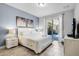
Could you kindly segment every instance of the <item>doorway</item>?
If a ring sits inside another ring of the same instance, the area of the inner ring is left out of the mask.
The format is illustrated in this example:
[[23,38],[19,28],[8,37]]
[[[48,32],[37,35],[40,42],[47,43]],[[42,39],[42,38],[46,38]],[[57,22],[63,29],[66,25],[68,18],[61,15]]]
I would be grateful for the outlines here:
[[64,28],[63,29],[64,25],[63,20],[63,15],[58,15],[60,16],[54,17],[50,20],[48,20],[48,29],[47,27],[48,31],[47,33],[48,33],[49,36],[50,34],[52,36],[52,40],[61,41],[63,40]]

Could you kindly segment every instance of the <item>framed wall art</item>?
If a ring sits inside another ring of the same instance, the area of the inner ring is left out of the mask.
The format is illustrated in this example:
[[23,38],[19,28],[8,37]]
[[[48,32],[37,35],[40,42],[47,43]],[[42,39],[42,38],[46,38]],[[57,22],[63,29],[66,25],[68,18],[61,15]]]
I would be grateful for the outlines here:
[[26,19],[22,17],[17,16],[16,19],[16,23],[18,27],[26,27]]
[[22,17],[16,16],[16,23],[17,27],[22,27],[33,28],[34,27],[34,23],[33,20],[24,18]]
[[34,26],[33,20],[29,20],[28,18],[27,23],[27,27],[31,28],[35,27]]

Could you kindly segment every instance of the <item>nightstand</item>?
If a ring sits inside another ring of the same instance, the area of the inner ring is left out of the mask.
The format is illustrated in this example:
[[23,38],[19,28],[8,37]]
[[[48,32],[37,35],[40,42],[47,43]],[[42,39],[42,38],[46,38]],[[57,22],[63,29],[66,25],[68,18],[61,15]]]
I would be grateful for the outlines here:
[[18,46],[18,38],[14,36],[10,36],[6,37],[6,48],[10,48],[13,47]]

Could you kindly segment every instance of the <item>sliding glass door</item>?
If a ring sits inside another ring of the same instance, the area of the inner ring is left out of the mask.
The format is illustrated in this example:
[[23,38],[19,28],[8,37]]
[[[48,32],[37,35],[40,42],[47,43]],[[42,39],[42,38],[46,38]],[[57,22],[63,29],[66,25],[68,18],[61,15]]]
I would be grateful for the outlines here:
[[48,22],[47,29],[47,34],[52,36],[52,40],[62,40],[63,36],[64,37],[63,33],[64,35],[64,27],[63,29],[64,25],[63,20],[63,15],[59,15],[59,16],[48,19],[47,24]]

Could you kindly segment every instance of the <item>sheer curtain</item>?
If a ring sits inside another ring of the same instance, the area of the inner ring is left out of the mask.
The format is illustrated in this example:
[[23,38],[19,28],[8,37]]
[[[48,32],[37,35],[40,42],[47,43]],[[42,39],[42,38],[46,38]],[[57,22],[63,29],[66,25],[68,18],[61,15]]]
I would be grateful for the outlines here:
[[[56,18],[58,21],[58,31],[57,29],[59,37],[58,39],[62,39],[64,36],[64,22],[63,24],[64,20],[64,17],[63,19],[64,15],[62,14],[55,16],[54,18],[53,16],[45,17],[47,16],[40,18],[40,20],[39,24],[41,24],[38,26],[43,28],[43,31],[44,35],[48,35],[48,21],[49,21],[53,22]],[[57,25],[57,22],[56,23]]]
[[[47,28],[48,26],[47,27],[48,23],[47,23],[50,19],[51,22],[53,22],[53,30],[56,29],[56,31],[58,34],[58,40],[61,41],[63,40],[64,36],[64,16],[65,15],[61,14],[59,15],[58,15],[54,17],[52,17],[52,16],[47,18],[46,16],[45,19],[45,25],[46,23],[45,28],[45,32],[47,33]],[[54,24],[55,24],[55,25],[54,26]]]

